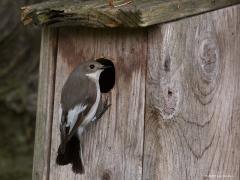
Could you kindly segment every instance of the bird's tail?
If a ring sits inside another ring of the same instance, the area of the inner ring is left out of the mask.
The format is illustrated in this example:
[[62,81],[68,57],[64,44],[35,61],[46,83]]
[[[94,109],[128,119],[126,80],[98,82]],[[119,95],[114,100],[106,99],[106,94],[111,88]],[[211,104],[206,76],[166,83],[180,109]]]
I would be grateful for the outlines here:
[[59,165],[65,165],[71,163],[73,172],[83,174],[84,172],[84,168],[81,155],[81,144],[79,138],[75,135],[76,136],[72,136],[72,137],[67,143],[61,142],[63,143],[59,146],[58,153],[56,160],[56,163]]

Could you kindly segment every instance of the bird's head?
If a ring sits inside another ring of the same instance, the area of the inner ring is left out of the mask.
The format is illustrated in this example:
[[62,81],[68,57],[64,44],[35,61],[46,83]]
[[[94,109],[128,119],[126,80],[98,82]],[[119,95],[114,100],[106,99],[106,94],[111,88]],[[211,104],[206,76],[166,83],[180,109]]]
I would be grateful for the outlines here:
[[81,72],[83,73],[90,78],[94,80],[99,80],[99,77],[101,73],[104,69],[108,68],[110,66],[106,66],[96,61],[88,61],[81,64]]

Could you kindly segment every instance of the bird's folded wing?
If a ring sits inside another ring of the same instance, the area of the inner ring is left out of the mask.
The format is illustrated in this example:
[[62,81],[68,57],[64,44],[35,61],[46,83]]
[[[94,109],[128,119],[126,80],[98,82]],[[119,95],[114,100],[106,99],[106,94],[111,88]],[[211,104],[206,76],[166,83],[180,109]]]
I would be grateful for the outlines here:
[[60,128],[61,133],[62,141],[70,139],[74,133],[76,133],[77,130],[80,125],[96,100],[97,93],[96,84],[92,81],[91,81],[85,76],[80,76],[76,78],[70,78],[74,75],[72,73],[64,85],[61,96],[61,106],[63,110],[61,123]]
[[71,139],[71,138],[76,132],[78,128],[81,124],[83,121],[86,114],[89,110],[88,106],[85,104],[81,104],[77,105],[72,109],[67,112],[67,115],[62,122],[61,121],[60,128],[62,140],[66,142],[67,141]]
[[69,126],[70,127],[69,132],[72,131],[73,128],[79,118],[81,114],[85,114],[85,110],[87,109],[87,105],[82,103],[78,105],[76,105],[72,110],[71,108],[68,112],[67,119],[67,126]]

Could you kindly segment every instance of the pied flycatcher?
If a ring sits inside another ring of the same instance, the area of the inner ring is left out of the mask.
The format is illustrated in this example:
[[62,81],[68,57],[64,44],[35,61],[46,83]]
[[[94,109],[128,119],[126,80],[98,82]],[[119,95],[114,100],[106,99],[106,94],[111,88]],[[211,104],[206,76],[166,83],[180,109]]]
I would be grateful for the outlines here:
[[72,168],[73,172],[83,174],[84,172],[84,167],[82,157],[82,152],[81,143],[80,139],[83,132],[86,127],[90,122],[100,118],[103,114],[109,107],[107,99],[103,104],[101,100],[101,95],[99,81],[100,74],[104,71],[104,69],[110,66],[105,66],[100,63],[96,61],[89,61],[79,64],[81,65],[77,66],[69,76],[63,87],[61,95],[61,120],[60,125],[61,143],[58,149],[58,154],[56,160],[56,164],[61,165],[72,164]]

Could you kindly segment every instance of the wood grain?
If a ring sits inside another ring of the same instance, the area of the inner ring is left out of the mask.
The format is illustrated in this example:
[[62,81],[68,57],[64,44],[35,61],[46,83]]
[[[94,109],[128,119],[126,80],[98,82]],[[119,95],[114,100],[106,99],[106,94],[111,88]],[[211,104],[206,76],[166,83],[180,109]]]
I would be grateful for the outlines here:
[[24,24],[32,24],[41,26],[44,25],[60,26],[73,25],[78,25],[92,27],[117,27],[121,26],[128,27],[144,27],[177,19],[221,8],[240,3],[240,0],[164,0],[115,0],[111,3],[107,0],[77,1],[73,0],[57,1],[50,1],[30,6],[22,7],[22,20]]
[[240,6],[236,6],[190,18],[156,27],[152,27],[149,31],[148,40],[148,62],[146,86],[146,103],[144,151],[144,161],[143,180],[160,180],[212,179],[231,179],[238,180],[240,177],[240,170],[239,166],[240,162],[240,109],[240,53],[239,49],[240,45]]
[[[61,28],[59,35],[59,42],[58,51],[55,90],[53,124],[51,154],[50,180],[82,179],[95,180],[119,180],[124,179],[128,180],[141,179],[142,175],[143,137],[144,119],[145,91],[145,77],[147,50],[147,43],[146,39],[147,35],[143,30],[134,30],[130,31],[124,30],[99,30],[76,28]],[[83,139],[83,159],[85,163],[85,175],[75,175],[71,169],[71,165],[65,166],[57,166],[55,162],[58,147],[60,142],[59,123],[59,105],[61,89],[70,72],[81,62],[93,59],[99,58],[104,57],[112,60],[116,68],[116,83],[114,88],[108,96],[111,104],[110,108],[105,114],[102,119],[91,125],[84,134]]]
[[52,29],[48,28],[44,28],[42,33],[41,56],[40,66],[39,73],[40,73],[38,95],[37,114],[35,138],[34,155],[33,167],[33,171],[32,180],[48,180],[49,178],[50,155],[51,143],[52,119],[53,113],[52,115],[54,98],[55,74],[56,55],[57,45],[57,30]]
[[[63,180],[67,179],[102,180],[140,180],[181,180],[192,179],[196,180],[219,179],[229,179],[238,180],[240,176],[240,120],[240,53],[239,49],[240,45],[240,5],[194,17],[143,30],[135,29],[111,29],[60,28],[58,43],[57,39],[57,33],[51,33],[50,29],[45,29],[42,46],[42,52],[41,77],[39,89],[39,101],[35,151],[33,179]],[[85,164],[86,174],[82,176],[74,174],[71,170],[71,166],[57,166],[55,162],[57,149],[60,142],[59,121],[59,106],[61,89],[70,72],[81,62],[98,58],[104,57],[112,60],[116,68],[116,84],[111,93],[104,95],[109,98],[112,105],[103,118],[90,126],[83,136],[83,157]],[[57,65],[55,66],[56,53],[57,55]]]

